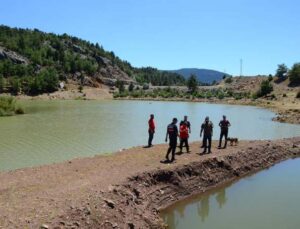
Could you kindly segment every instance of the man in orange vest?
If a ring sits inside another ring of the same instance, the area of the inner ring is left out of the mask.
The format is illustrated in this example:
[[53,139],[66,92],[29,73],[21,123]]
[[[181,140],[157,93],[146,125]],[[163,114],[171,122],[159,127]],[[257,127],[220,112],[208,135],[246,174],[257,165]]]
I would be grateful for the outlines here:
[[190,152],[189,149],[188,141],[189,135],[189,130],[188,126],[186,122],[181,122],[180,129],[180,152],[178,153],[182,153],[183,144],[185,144],[185,146],[188,154]]
[[154,146],[152,144],[153,136],[154,138],[155,129],[154,114],[151,114],[148,123],[149,128],[148,129],[149,136],[148,141],[148,147]]

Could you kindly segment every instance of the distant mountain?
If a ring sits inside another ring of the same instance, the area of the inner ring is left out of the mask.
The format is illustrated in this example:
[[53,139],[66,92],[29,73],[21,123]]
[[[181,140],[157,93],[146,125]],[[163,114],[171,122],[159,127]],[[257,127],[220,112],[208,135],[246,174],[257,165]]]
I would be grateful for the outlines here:
[[193,74],[197,77],[198,81],[200,81],[203,83],[211,83],[214,81],[218,81],[222,80],[223,76],[228,74],[225,73],[213,70],[206,69],[190,68],[182,68],[184,69],[174,70],[170,71],[178,74],[181,75],[187,79],[192,74]]

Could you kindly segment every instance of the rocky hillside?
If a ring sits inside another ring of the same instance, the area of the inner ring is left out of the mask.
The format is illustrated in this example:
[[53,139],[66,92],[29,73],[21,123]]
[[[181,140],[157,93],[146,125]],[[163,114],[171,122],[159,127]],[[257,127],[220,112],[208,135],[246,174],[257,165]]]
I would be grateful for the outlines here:
[[105,50],[101,45],[92,43],[66,34],[58,35],[51,33],[46,33],[36,30],[12,28],[5,26],[0,26],[0,93],[6,90],[13,93],[38,94],[46,92],[51,92],[56,90],[60,82],[70,83],[85,86],[98,87],[102,84],[109,85],[114,85],[117,81],[121,81],[127,84],[138,81],[140,83],[153,83],[159,85],[163,85],[184,84],[184,78],[174,73],[170,73],[151,68],[150,72],[148,68],[134,68],[126,61],[122,60],[113,53]]

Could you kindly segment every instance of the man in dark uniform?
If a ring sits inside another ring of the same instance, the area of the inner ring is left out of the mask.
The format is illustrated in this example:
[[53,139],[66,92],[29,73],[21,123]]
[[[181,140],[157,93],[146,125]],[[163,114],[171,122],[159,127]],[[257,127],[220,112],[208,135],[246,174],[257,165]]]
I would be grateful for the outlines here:
[[226,148],[227,144],[228,130],[231,125],[229,121],[227,120],[225,115],[223,115],[223,120],[220,121],[219,125],[221,129],[220,137],[219,141],[219,145],[218,147],[220,150],[222,143],[222,139],[224,135],[225,138],[225,143],[224,148]]
[[[169,135],[169,147],[166,156],[166,160],[172,162],[175,160],[175,153],[177,145],[178,129],[176,125],[177,121],[177,118],[173,118],[173,119],[172,123],[168,125],[167,130],[165,142],[166,140],[166,143]],[[169,160],[169,155],[172,151],[172,158],[173,159]]]
[[208,149],[208,153],[211,153],[211,144],[213,132],[213,124],[210,120],[209,122],[209,117],[206,117],[204,123],[201,125],[200,138],[202,137],[202,133],[204,132],[203,138],[204,148],[203,154],[206,153],[207,148]]

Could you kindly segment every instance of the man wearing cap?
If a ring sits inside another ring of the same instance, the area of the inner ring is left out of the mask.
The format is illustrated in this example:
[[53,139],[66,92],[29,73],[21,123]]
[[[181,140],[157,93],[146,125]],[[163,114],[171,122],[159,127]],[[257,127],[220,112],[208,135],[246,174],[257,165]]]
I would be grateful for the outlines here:
[[223,119],[219,122],[219,125],[221,129],[220,137],[219,141],[219,145],[218,147],[220,150],[222,143],[222,139],[224,135],[225,138],[225,142],[224,149],[226,148],[227,144],[228,130],[231,125],[229,121],[227,120],[225,115],[223,115]]
[[[173,162],[175,159],[175,153],[177,145],[178,129],[176,125],[177,123],[177,118],[173,118],[172,123],[168,125],[167,130],[165,141],[167,142],[168,137],[169,135],[169,147],[166,156],[166,160],[169,162]],[[172,151],[172,157],[170,161],[169,159],[169,155]]]
[[204,148],[203,154],[205,154],[208,148],[208,153],[211,153],[211,144],[213,133],[213,124],[210,120],[209,122],[209,118],[208,115],[205,119],[204,123],[201,125],[200,138],[202,137],[202,133],[204,132],[203,138]]

